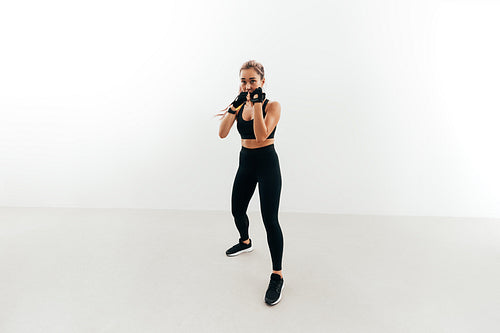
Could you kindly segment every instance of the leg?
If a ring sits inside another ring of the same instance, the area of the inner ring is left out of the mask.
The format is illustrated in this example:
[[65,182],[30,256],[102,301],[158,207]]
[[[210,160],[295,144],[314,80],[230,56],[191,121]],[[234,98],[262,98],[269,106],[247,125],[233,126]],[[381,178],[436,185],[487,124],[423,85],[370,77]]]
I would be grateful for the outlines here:
[[234,181],[232,192],[231,207],[233,217],[237,228],[239,232],[241,241],[248,240],[249,238],[248,232],[249,226],[249,220],[247,214],[246,214],[249,203],[256,187],[257,181],[250,172],[247,171],[244,166],[240,165]]
[[281,276],[282,265],[283,245],[284,244],[282,231],[278,219],[278,213],[282,182],[280,169],[277,155],[274,153],[270,154],[262,166],[262,170],[259,174],[259,190],[261,213],[267,234],[267,238],[272,260],[273,271]]

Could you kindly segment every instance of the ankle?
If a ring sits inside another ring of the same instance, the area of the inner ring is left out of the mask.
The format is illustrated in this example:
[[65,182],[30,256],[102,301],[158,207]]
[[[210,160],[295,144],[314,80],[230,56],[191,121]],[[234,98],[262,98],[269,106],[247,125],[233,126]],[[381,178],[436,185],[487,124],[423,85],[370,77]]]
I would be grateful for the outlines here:
[[249,243],[250,245],[250,239],[246,239],[248,240],[243,241],[243,243],[248,245]]
[[274,269],[272,273],[277,274],[283,279],[283,276],[282,271],[274,271]]

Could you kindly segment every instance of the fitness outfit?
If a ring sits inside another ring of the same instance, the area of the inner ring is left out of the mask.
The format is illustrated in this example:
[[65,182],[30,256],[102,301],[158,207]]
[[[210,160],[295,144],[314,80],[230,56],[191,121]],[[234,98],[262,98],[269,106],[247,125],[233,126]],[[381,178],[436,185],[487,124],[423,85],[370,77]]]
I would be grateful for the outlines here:
[[[240,243],[244,240],[249,239],[248,231],[249,225],[249,220],[246,213],[250,200],[254,193],[257,183],[259,184],[259,192],[261,213],[267,234],[267,240],[271,255],[273,270],[279,271],[282,269],[283,239],[282,231],[278,219],[278,212],[282,182],[278,156],[276,152],[273,144],[264,147],[252,149],[242,147],[239,158],[239,167],[233,185],[231,203],[231,208],[235,223],[240,235]],[[253,128],[253,119],[249,121],[245,121],[242,117],[242,113],[243,109],[240,109],[237,116],[237,127],[242,139],[255,139],[255,134]],[[265,99],[262,109],[265,118],[265,109],[269,100]],[[274,138],[275,128],[268,138]]]

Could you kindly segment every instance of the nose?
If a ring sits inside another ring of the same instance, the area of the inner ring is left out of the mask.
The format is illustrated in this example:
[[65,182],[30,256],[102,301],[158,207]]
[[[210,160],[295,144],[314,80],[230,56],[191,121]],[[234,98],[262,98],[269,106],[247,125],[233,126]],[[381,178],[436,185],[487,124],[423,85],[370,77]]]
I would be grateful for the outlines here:
[[247,91],[250,91],[250,86],[251,88],[250,84],[247,84],[245,87]]

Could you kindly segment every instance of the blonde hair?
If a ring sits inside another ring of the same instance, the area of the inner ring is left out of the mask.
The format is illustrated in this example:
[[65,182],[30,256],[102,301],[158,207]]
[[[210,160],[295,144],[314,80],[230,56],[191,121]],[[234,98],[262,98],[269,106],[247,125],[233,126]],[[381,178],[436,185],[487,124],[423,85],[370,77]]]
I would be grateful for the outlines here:
[[247,69],[253,68],[259,75],[261,79],[261,81],[264,77],[264,69],[263,65],[254,60],[249,60],[243,64],[240,70],[240,75],[242,70]]
[[[261,80],[264,78],[264,69],[263,65],[255,60],[249,60],[244,63],[241,67],[239,73],[241,74],[241,70],[253,68],[257,73],[260,76]],[[221,110],[221,113],[214,115],[216,116],[220,116],[222,120],[223,119],[227,112],[227,111],[231,105],[230,103],[225,109]]]

